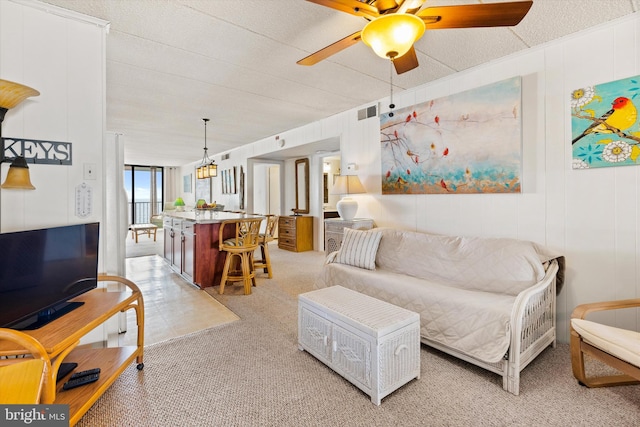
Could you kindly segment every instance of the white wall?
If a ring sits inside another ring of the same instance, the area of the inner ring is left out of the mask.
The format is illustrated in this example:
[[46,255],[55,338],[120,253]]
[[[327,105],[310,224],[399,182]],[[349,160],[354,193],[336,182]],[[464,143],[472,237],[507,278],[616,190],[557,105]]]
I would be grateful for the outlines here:
[[[8,111],[2,126],[2,136],[51,141],[70,142],[72,146],[72,166],[29,164],[31,180],[36,189],[32,191],[18,190],[0,190],[1,217],[0,231],[5,232],[101,221],[99,272],[111,265],[121,264],[118,260],[106,259],[114,254],[105,250],[106,239],[110,235],[104,226],[105,203],[103,154],[105,131],[105,52],[106,22],[86,17],[36,2],[1,0],[0,5],[0,78],[24,84],[39,91],[40,95],[26,100],[15,108]],[[75,187],[85,182],[93,191],[93,211],[87,218],[75,216]],[[95,332],[93,340],[107,339],[113,326]],[[88,164],[95,166],[93,179],[84,179],[84,167]],[[1,169],[0,179],[4,180],[10,163],[4,163]]]
[[[3,0],[0,4],[0,78],[18,82],[39,90],[40,95],[26,100],[15,108],[8,111],[2,126],[3,136],[52,141],[70,142],[72,146],[72,166],[29,164],[31,180],[35,187],[34,191],[4,190],[0,193],[2,198],[2,232],[50,226],[98,221],[102,219],[103,201],[102,154],[104,127],[104,112],[105,28],[98,26],[48,13],[35,7]],[[93,190],[93,211],[90,216],[82,218],[75,216],[74,188],[85,181]],[[83,167],[86,163],[96,165],[95,179],[87,180],[83,179]],[[2,165],[2,180],[6,177],[8,162]]]
[[[587,302],[640,296],[640,225],[637,220],[640,209],[640,167],[624,167],[577,171],[571,169],[571,138],[569,96],[571,90],[587,85],[598,84],[640,74],[640,13],[580,33],[395,95],[397,109],[484,85],[519,75],[523,78],[523,192],[519,194],[437,195],[381,195],[379,120],[375,118],[357,121],[357,108],[280,134],[289,147],[303,145],[333,137],[341,137],[341,155],[343,171],[348,163],[357,163],[359,175],[368,193],[354,196],[360,203],[358,217],[372,217],[378,226],[391,226],[405,229],[474,236],[510,237],[535,241],[563,254],[567,261],[566,281],[558,300],[558,337],[566,343],[569,338],[569,316],[576,305]],[[229,153],[235,164],[242,164],[249,157],[265,155],[279,150],[274,138],[267,138]],[[595,317],[610,324],[640,330],[640,314],[636,311],[601,314]],[[316,216],[315,227],[321,227],[321,207],[311,203],[312,215]],[[321,182],[314,181],[312,172],[312,196],[321,189]],[[311,171],[316,166],[321,169],[321,159],[311,156]],[[390,103],[384,98],[380,103],[383,109]]]

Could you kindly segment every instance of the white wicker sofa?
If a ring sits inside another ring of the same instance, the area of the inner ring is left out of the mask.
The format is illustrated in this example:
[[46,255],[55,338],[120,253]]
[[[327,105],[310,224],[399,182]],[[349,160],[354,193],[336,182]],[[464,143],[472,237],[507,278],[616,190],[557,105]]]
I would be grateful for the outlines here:
[[501,375],[504,389],[514,394],[519,395],[520,371],[548,346],[556,344],[556,281],[564,275],[559,273],[559,264],[564,265],[564,258],[547,254],[544,248],[531,242],[504,238],[482,238],[447,236],[385,228],[366,231],[346,229],[341,250],[329,254],[315,284],[316,288],[338,285],[378,298],[419,313],[421,328],[421,342]]

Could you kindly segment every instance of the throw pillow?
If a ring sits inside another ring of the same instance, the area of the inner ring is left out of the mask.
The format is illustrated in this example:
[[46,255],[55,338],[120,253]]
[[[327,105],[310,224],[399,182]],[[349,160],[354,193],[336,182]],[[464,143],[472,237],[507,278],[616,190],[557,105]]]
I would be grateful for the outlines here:
[[345,228],[341,247],[336,256],[334,262],[371,270],[375,270],[375,260],[379,244],[382,237],[382,233],[375,230],[357,230]]

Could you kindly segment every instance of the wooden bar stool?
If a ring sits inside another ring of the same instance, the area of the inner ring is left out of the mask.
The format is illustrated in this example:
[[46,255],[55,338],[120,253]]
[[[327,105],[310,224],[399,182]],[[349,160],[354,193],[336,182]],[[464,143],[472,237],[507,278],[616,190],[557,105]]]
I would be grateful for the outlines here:
[[[225,285],[227,281],[244,281],[244,295],[251,294],[251,285],[255,286],[255,272],[253,266],[253,254],[258,246],[258,237],[261,223],[263,218],[243,218],[223,221],[219,229],[219,250],[227,252],[221,280],[219,293],[223,294]],[[240,266],[232,268],[232,261],[237,256]],[[225,239],[224,236],[229,234],[230,227],[234,232],[234,237]]]
[[276,239],[276,230],[279,217],[276,215],[264,215],[266,218],[266,227],[263,233],[259,233],[259,246],[261,253],[261,259],[254,259],[253,264],[254,269],[263,268],[263,272],[268,274],[268,278],[272,278],[272,271],[268,247],[268,243]]

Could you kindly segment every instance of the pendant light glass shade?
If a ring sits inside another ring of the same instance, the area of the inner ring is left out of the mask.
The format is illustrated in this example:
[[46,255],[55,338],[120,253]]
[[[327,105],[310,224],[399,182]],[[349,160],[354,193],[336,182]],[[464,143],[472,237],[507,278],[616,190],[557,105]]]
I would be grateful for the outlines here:
[[9,168],[5,182],[0,187],[4,189],[12,189],[35,190],[35,189],[30,180],[29,168],[24,157],[16,157],[13,161]]
[[365,44],[371,47],[378,56],[391,59],[403,56],[424,33],[425,29],[424,21],[420,18],[412,14],[396,13],[394,14],[384,15],[368,23],[361,32],[361,37]]

